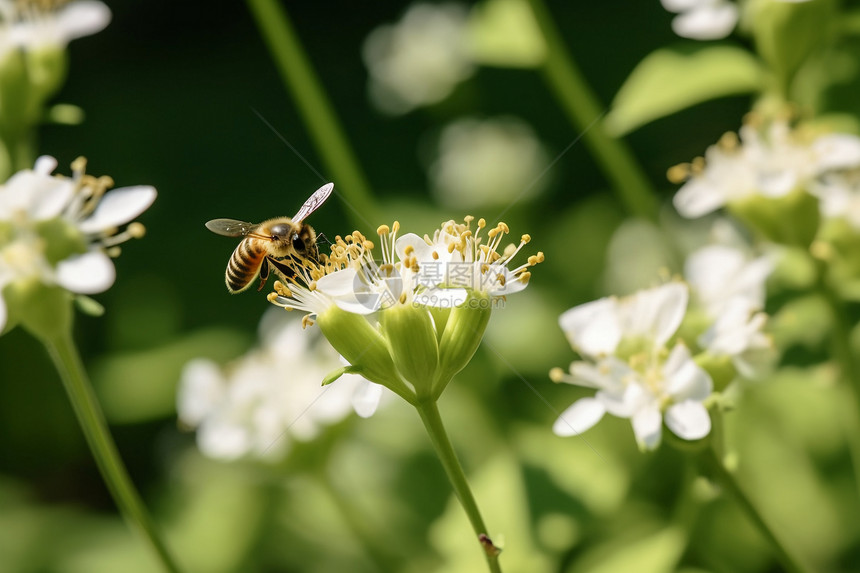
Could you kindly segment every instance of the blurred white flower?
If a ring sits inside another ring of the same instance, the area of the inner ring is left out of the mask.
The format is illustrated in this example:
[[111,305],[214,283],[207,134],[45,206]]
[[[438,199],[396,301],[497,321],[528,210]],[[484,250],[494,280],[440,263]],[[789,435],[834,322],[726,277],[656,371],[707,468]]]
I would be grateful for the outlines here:
[[737,23],[739,15],[738,8],[735,3],[725,0],[661,0],[663,7],[668,11],[678,14],[672,21],[672,28],[675,33],[682,37],[699,40],[710,40],[723,38],[729,35]]
[[458,4],[419,4],[411,5],[398,23],[377,28],[366,39],[363,49],[363,57],[370,74],[369,90],[372,100],[380,110],[393,114],[403,114],[415,108],[439,102],[448,96],[458,84],[472,75],[474,67],[468,55],[467,18],[468,14],[465,6]]
[[707,149],[704,161],[680,167],[688,179],[674,197],[674,206],[683,217],[694,218],[713,212],[728,203],[758,194],[770,198],[783,197],[797,189],[811,191],[815,178],[826,172],[860,167],[860,138],[852,135],[834,133],[821,136],[810,143],[805,142],[784,122],[773,122],[764,134],[753,125],[744,125],[740,130],[740,143],[733,134],[726,134],[719,143]]
[[771,257],[765,256],[754,258],[740,249],[724,245],[708,245],[690,254],[685,262],[684,275],[693,290],[694,298],[714,317],[719,316],[733,300],[741,299],[747,302],[748,308],[763,309],[765,301],[765,281],[774,268],[774,263]]
[[156,190],[149,186],[128,187],[107,191],[114,182],[108,177],[95,178],[84,173],[85,160],[79,159],[73,165],[73,178],[50,175],[58,163],[51,156],[41,156],[33,169],[16,172],[0,189],[0,289],[13,282],[34,279],[45,285],[58,285],[73,293],[88,294],[103,292],[114,283],[115,269],[109,255],[116,256],[119,252],[119,244],[131,238],[143,236],[144,228],[138,223],[130,223],[123,232],[118,229],[147,209],[156,198]]
[[281,311],[266,314],[261,324],[261,347],[250,352],[224,370],[208,359],[197,359],[188,363],[183,372],[177,396],[177,410],[181,423],[196,429],[198,446],[205,455],[216,459],[231,460],[246,457],[272,460],[282,458],[289,450],[294,441],[304,442],[314,439],[324,427],[342,421],[353,409],[364,418],[374,413],[382,396],[382,387],[353,374],[344,374],[333,384],[322,386],[322,381],[329,372],[343,366],[339,356],[315,331],[303,330],[301,322],[289,318]]
[[771,256],[754,257],[742,249],[725,245],[708,245],[690,254],[685,263],[684,274],[691,288],[695,305],[701,307],[711,324],[697,340],[700,347],[715,356],[730,356],[737,372],[748,378],[758,378],[776,356],[771,339],[763,331],[768,317],[763,311],[765,303],[765,281],[775,267]]
[[548,179],[543,176],[549,163],[547,152],[529,125],[515,118],[484,119],[462,119],[448,125],[442,132],[439,140],[437,157],[428,170],[432,189],[442,203],[465,209],[490,206],[508,206],[516,201],[534,198],[545,188]]
[[686,440],[701,439],[709,433],[711,425],[707,410],[703,403],[712,393],[713,383],[708,373],[697,365],[684,343],[676,343],[670,351],[666,345],[678,328],[685,314],[689,295],[686,284],[673,282],[620,299],[606,298],[572,308],[560,317],[560,324],[572,345],[586,360],[573,362],[568,375],[556,368],[552,374],[553,380],[598,389],[594,398],[581,398],[562,413],[554,424],[553,431],[560,436],[578,435],[595,425],[606,413],[630,419],[638,443],[642,449],[653,449],[660,444],[663,421],[673,433]]
[[860,229],[860,169],[856,169],[845,172],[826,173],[813,184],[811,192],[819,198],[821,213],[826,217],[832,219],[843,219],[856,229]]
[[57,1],[31,0],[0,0],[0,57],[5,50],[14,48],[37,49],[44,47],[65,47],[71,40],[97,33],[106,27],[111,17],[110,11],[104,3],[94,0]]

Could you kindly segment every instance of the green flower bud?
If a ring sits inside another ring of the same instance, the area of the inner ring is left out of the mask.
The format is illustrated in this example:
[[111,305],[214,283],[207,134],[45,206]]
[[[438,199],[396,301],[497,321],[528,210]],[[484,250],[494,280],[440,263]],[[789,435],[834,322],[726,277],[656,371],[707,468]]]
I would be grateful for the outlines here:
[[694,361],[711,376],[713,382],[714,392],[720,392],[726,388],[732,382],[737,378],[738,374],[730,356],[715,356],[707,352],[703,352],[694,357]]
[[790,85],[796,72],[809,56],[821,43],[831,29],[829,25],[835,12],[833,2],[829,0],[815,0],[807,2],[788,2],[776,0],[759,0],[750,4],[750,10],[752,17],[752,31],[758,52],[774,71],[784,94]]
[[367,379],[387,387],[404,397],[414,394],[401,380],[390,354],[385,339],[363,316],[345,311],[335,306],[331,306],[324,312],[318,315],[316,323],[330,344],[353,366],[360,370],[360,374]]
[[820,221],[819,200],[802,189],[795,189],[783,197],[771,198],[756,194],[729,203],[727,207],[730,212],[772,242],[805,248],[809,247],[817,233]]
[[[26,63],[33,96],[40,104],[44,102],[57,93],[66,79],[68,66],[68,57],[65,49],[55,46],[48,46],[35,50],[26,51]],[[41,112],[41,105],[39,107]]]
[[433,321],[427,309],[416,305],[395,305],[380,313],[381,328],[388,343],[395,366],[403,378],[412,384],[419,398],[431,394],[433,381],[436,375],[439,359],[439,350]]
[[490,318],[492,310],[492,301],[485,295],[473,293],[464,304],[451,310],[440,339],[439,348],[439,366],[434,389],[436,395],[441,394],[448,382],[470,362],[480,344]]
[[73,295],[61,287],[44,285],[40,280],[34,280],[17,281],[6,286],[3,291],[3,295],[10,313],[8,328],[13,324],[20,324],[35,336],[43,340],[53,340],[71,329],[73,313],[72,307]]

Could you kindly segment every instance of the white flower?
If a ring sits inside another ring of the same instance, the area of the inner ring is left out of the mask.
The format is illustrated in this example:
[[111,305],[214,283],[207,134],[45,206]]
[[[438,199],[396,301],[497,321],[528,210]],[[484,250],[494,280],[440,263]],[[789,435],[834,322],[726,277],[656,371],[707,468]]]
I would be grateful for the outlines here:
[[542,177],[548,165],[548,159],[546,151],[530,126],[515,118],[485,119],[461,119],[445,127],[440,136],[438,156],[429,170],[433,190],[442,203],[463,208],[470,208],[486,206],[506,206],[518,200],[533,198],[543,190],[548,180]]
[[439,306],[455,306],[464,303],[470,295],[477,295],[494,300],[521,291],[527,287],[531,274],[527,269],[545,260],[542,252],[529,256],[526,262],[513,268],[509,268],[517,254],[531,239],[529,235],[522,235],[518,245],[509,244],[499,252],[503,238],[511,231],[505,223],[501,222],[487,232],[486,240],[481,234],[487,225],[484,219],[477,220],[477,229],[470,228],[474,217],[466,217],[463,224],[447,221],[434,234],[433,239],[426,235],[423,239],[414,234],[406,234],[397,241],[397,250],[410,258],[418,274],[418,283],[428,288],[422,292],[424,304]]
[[764,307],[765,299],[765,281],[774,268],[774,261],[768,256],[753,258],[738,248],[722,245],[708,245],[689,255],[684,265],[684,276],[694,292],[697,302],[701,304],[711,316],[717,317],[723,313],[727,305],[738,298],[746,301],[749,308],[760,309]]
[[682,37],[699,40],[710,40],[723,38],[729,35],[737,23],[739,15],[737,5],[726,0],[660,0],[666,10],[679,14],[672,20],[672,28],[675,33]]
[[439,102],[448,96],[458,84],[473,74],[473,65],[468,57],[467,11],[464,6],[456,4],[415,4],[409,8],[397,24],[382,26],[374,30],[365,41],[363,55],[370,74],[370,94],[374,102],[381,110],[394,114],[405,113],[417,107]]
[[826,218],[835,219],[843,219],[856,229],[860,229],[860,170],[850,170],[852,171],[827,173],[816,181],[810,191],[819,198],[820,211]]
[[783,197],[795,190],[810,190],[816,177],[826,172],[860,166],[860,138],[844,134],[830,134],[818,137],[810,144],[804,142],[783,122],[773,122],[764,135],[752,125],[744,125],[740,131],[740,144],[732,134],[725,135],[719,144],[709,147],[706,152],[704,166],[695,162],[690,168],[689,179],[675,195],[673,204],[683,217],[696,218],[717,210],[728,203],[758,194],[770,198]]
[[106,27],[111,17],[110,11],[104,3],[94,0],[79,0],[68,2],[57,1],[49,2],[38,0],[23,1],[17,0],[0,0],[0,51],[15,47],[29,49],[36,49],[44,47],[65,47],[71,40],[97,33]]
[[729,356],[740,374],[748,378],[757,378],[775,356],[772,341],[763,331],[767,321],[767,315],[762,311],[765,303],[765,281],[774,268],[772,257],[765,256],[754,258],[740,249],[723,245],[709,245],[696,251],[689,256],[685,264],[685,276],[694,294],[695,303],[701,307],[712,323],[697,341],[700,346],[715,356]]
[[571,383],[599,389],[594,398],[581,398],[564,411],[554,423],[553,432],[560,436],[578,435],[595,425],[607,412],[616,416],[630,419],[637,441],[643,449],[653,449],[660,444],[663,419],[671,431],[683,439],[694,440],[704,438],[710,430],[710,419],[703,402],[713,390],[710,376],[693,361],[685,345],[678,343],[665,360],[657,358],[635,368],[617,357],[611,356],[596,363],[574,362],[571,367],[571,376],[561,379]]
[[[34,278],[46,285],[58,285],[76,294],[92,294],[102,292],[111,286],[115,278],[115,269],[109,256],[118,254],[118,244],[143,234],[143,226],[132,222],[122,233],[117,230],[150,207],[156,196],[155,188],[147,186],[128,187],[105,192],[112,183],[109,177],[96,178],[83,174],[84,160],[78,160],[74,167],[74,175],[71,179],[50,175],[56,166],[55,158],[44,156],[38,159],[33,170],[23,170],[13,175],[0,189],[0,263],[0,288],[15,281]],[[43,230],[54,227],[54,233]]]
[[687,286],[676,281],[658,287],[638,292],[632,296],[622,298],[608,297],[574,307],[561,315],[559,322],[573,349],[588,358],[601,358],[615,353],[623,339],[636,339],[650,349],[656,349],[665,345],[679,327],[686,311],[689,295]]
[[607,413],[630,419],[637,441],[643,449],[654,449],[660,442],[663,421],[679,437],[690,440],[703,438],[710,430],[710,419],[703,403],[713,391],[713,383],[709,375],[695,363],[685,345],[679,342],[669,351],[666,345],[677,330],[685,314],[688,300],[688,290],[685,284],[673,282],[623,298],[605,298],[573,308],[560,316],[560,324],[572,345],[586,360],[571,363],[569,375],[555,369],[552,379],[599,390],[594,397],[580,399],[562,413],[552,428],[557,435],[568,436],[581,433],[594,425]]
[[308,441],[314,439],[324,427],[334,424],[345,418],[352,409],[365,417],[373,414],[382,396],[382,387],[351,374],[344,374],[335,385],[320,386],[327,372],[339,367],[341,363],[337,354],[313,332],[304,330],[300,322],[287,320],[282,312],[265,316],[261,324],[262,347],[248,353],[224,371],[210,360],[197,359],[188,363],[183,373],[177,398],[178,415],[182,423],[197,430],[198,446],[205,455],[219,459],[230,460],[246,457],[272,460],[283,457],[295,441]]

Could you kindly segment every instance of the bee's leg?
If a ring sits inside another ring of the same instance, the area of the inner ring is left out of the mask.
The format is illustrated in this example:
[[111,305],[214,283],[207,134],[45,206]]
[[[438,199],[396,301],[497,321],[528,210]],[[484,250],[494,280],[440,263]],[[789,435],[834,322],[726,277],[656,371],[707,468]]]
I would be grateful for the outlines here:
[[[295,271],[290,264],[286,264],[285,261],[280,261],[272,259],[268,259],[270,263],[278,273],[282,275],[286,280],[296,275]],[[289,258],[291,259],[285,259],[290,261],[294,264],[295,259]]]
[[257,290],[260,291],[262,290],[266,282],[269,275],[270,269],[270,264],[271,260],[269,258],[265,258],[262,263],[260,269],[260,283]]

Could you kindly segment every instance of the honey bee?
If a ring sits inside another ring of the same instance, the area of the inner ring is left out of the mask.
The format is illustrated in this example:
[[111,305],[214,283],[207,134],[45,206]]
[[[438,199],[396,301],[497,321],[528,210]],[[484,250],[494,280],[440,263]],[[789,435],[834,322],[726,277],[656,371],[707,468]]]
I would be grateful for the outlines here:
[[288,277],[294,274],[291,263],[301,263],[304,259],[318,260],[319,252],[316,242],[318,236],[311,226],[303,222],[305,218],[322,205],[332,192],[334,187],[332,183],[328,183],[314,192],[292,218],[284,217],[272,218],[257,224],[226,218],[210,220],[205,225],[211,231],[220,235],[235,237],[244,237],[233,252],[226,269],[225,278],[227,289],[233,294],[243,291],[249,287],[259,274],[261,280],[258,290],[263,288],[272,268]]

